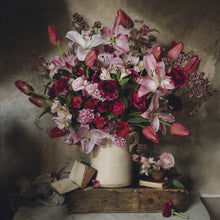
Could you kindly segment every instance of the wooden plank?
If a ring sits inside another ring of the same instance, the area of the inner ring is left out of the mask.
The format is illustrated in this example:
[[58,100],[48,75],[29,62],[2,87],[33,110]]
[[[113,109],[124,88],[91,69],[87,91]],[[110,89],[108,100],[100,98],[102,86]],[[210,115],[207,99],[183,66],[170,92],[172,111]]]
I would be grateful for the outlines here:
[[188,203],[187,200],[188,196],[184,192],[182,189],[161,189],[145,188],[138,187],[140,188],[113,188],[115,189],[103,188],[95,189],[88,191],[76,190],[67,194],[67,208],[69,214],[78,213],[118,213],[127,212],[131,213],[146,212],[161,212],[164,205],[168,200],[171,200],[179,211],[186,211]]
[[75,190],[79,188],[79,186],[77,185],[72,181],[68,178],[64,178],[64,179],[59,180],[50,184],[51,188],[55,190],[57,193],[61,195],[71,191]]
[[92,177],[95,175],[96,171],[95,169],[91,167],[86,164],[83,163],[76,160],[75,159],[73,166],[73,167],[69,176],[69,180],[70,179],[79,186],[83,189],[87,186]]

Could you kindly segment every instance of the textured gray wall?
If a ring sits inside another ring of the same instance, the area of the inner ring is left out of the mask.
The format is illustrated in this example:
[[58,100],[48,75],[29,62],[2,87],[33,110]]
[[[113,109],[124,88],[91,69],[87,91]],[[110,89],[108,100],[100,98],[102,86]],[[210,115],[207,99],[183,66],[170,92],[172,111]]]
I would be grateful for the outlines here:
[[[32,60],[31,55],[34,49],[40,54],[49,57],[58,50],[48,43],[47,28],[48,24],[52,24],[64,35],[69,30],[71,22],[71,15],[75,12],[81,13],[90,24],[97,20],[101,20],[104,25],[111,26],[116,14],[117,9],[121,8],[134,19],[143,19],[146,24],[153,28],[157,28],[160,32],[158,39],[161,43],[168,44],[171,40],[184,42],[186,50],[192,49],[199,54],[202,60],[201,69],[205,70],[212,79],[216,87],[220,87],[220,57],[219,53],[220,43],[220,8],[218,0],[205,1],[201,0],[134,0],[117,0],[113,1],[105,0],[55,0],[42,0],[34,1],[22,0],[18,1],[14,0],[6,2],[2,8],[1,45],[0,74],[1,72],[0,91],[0,175],[1,190],[7,190],[19,176],[28,175],[33,177],[46,171],[55,171],[68,159],[85,157],[74,148],[64,144],[62,139],[49,139],[48,133],[53,124],[48,115],[39,120],[41,110],[29,103],[26,97],[15,88],[14,83],[17,79],[28,81],[40,91],[44,89],[36,86],[41,80],[37,73],[31,71]],[[177,119],[189,127],[192,133],[191,137],[187,139],[179,139],[169,135],[162,139],[162,143],[157,147],[159,151],[167,151],[175,154],[179,171],[187,175],[201,194],[220,194],[220,137],[219,133],[220,105],[219,94],[210,99],[196,118],[191,119],[182,114]]]

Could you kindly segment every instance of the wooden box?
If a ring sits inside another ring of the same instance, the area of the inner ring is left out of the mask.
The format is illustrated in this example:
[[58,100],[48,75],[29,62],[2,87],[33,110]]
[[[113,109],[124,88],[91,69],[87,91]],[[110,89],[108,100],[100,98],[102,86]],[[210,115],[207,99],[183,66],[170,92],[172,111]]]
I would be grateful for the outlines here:
[[93,189],[88,191],[84,191],[81,189],[73,191],[67,194],[67,209],[69,214],[78,213],[136,213],[140,212],[141,213],[145,212],[148,213],[161,212],[165,203],[169,200],[171,200],[175,206],[178,211],[182,212],[186,211],[188,204],[188,197],[185,192],[181,189],[158,189],[142,187],[136,188],[103,188]]

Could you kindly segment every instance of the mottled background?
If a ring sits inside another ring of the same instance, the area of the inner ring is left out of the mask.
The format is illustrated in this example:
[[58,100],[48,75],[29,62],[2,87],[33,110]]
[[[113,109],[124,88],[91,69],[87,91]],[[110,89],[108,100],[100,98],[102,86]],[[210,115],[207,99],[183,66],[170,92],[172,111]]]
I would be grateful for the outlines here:
[[[58,52],[56,48],[48,43],[47,24],[53,24],[64,39],[65,34],[71,27],[71,16],[75,11],[83,15],[90,25],[97,20],[102,20],[103,25],[112,26],[117,9],[122,8],[132,19],[143,19],[148,26],[160,30],[157,41],[168,45],[171,40],[184,42],[186,51],[192,49],[202,58],[201,68],[212,78],[214,86],[220,87],[220,56],[219,52],[220,44],[220,6],[218,0],[184,0],[117,0],[113,1],[103,0],[55,0],[40,0],[36,1],[22,0],[11,0],[4,3],[1,7],[1,47],[0,72],[1,76],[0,87],[0,192],[7,192],[19,176],[29,176],[34,177],[45,172],[56,171],[66,160],[74,158],[87,159],[73,147],[64,144],[62,139],[49,139],[48,132],[53,125],[48,114],[39,120],[40,109],[29,103],[28,98],[15,88],[14,83],[18,79],[27,81],[35,87],[41,93],[44,87],[37,86],[41,79],[37,73],[31,71],[32,59],[32,51],[36,50],[38,54],[50,57]],[[176,119],[188,126],[192,133],[191,137],[186,139],[180,139],[170,135],[162,139],[161,145],[155,147],[160,151],[168,151],[175,155],[178,170],[186,175],[195,188],[204,196],[220,196],[220,148],[220,136],[219,132],[220,110],[219,94],[211,98],[201,110],[197,117],[191,118],[183,114]]]

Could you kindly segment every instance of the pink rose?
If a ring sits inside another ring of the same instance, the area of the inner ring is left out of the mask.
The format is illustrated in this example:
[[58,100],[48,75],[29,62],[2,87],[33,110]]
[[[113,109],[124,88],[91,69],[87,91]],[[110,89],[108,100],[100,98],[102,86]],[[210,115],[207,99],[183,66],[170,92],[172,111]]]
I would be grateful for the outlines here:
[[172,168],[175,164],[175,161],[173,155],[169,153],[165,152],[160,155],[160,159],[162,163],[162,168],[164,169],[168,169]]
[[64,78],[59,79],[54,86],[54,89],[57,94],[62,93],[68,86],[68,78],[66,77],[62,77]]
[[117,82],[114,80],[106,80],[102,81],[98,83],[98,87],[100,91],[101,96],[102,96],[107,100],[111,100],[109,101],[116,99],[117,97]]

